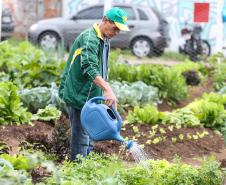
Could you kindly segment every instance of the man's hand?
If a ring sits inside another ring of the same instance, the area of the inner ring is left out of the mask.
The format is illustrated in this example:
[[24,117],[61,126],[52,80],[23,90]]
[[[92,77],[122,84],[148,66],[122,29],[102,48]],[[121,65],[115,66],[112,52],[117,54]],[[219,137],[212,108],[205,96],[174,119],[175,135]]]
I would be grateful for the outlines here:
[[103,89],[105,98],[106,98],[106,104],[109,106],[114,106],[115,109],[117,109],[117,102],[116,97],[112,89],[108,83],[100,76],[97,76],[93,81],[95,84]]
[[104,91],[104,95],[106,99],[105,104],[106,102],[106,105],[110,106],[114,106],[115,109],[117,106],[117,102],[116,97],[113,91],[109,85],[109,89],[108,89]]

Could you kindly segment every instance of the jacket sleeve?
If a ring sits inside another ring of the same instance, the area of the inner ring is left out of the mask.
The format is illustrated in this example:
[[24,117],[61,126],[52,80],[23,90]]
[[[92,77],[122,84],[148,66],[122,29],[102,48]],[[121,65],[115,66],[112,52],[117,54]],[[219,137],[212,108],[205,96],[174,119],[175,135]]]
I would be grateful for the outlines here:
[[90,80],[94,80],[96,76],[100,76],[100,69],[98,55],[98,45],[99,43],[95,40],[91,38],[91,33],[87,34],[89,35],[84,36],[82,44],[81,61],[81,68],[83,75],[86,75]]

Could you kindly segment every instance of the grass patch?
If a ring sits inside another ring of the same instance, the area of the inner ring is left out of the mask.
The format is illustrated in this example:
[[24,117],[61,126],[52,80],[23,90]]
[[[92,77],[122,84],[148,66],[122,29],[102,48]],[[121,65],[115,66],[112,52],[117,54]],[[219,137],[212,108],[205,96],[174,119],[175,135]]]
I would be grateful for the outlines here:
[[188,56],[175,52],[168,51],[166,52],[161,56],[157,57],[158,56],[150,57],[146,57],[140,58],[132,54],[131,50],[127,49],[111,49],[111,55],[113,55],[119,57],[119,59],[122,58],[128,60],[138,60],[142,61],[153,60],[159,60],[170,61],[168,60],[176,61],[180,61],[182,62],[189,58]]

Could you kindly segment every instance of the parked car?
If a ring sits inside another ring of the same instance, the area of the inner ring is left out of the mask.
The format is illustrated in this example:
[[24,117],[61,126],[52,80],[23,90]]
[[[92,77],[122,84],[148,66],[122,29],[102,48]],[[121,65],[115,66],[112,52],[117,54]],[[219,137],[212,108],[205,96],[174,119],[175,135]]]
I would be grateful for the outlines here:
[[[115,4],[114,6],[120,7],[124,9],[128,14],[128,19],[127,23],[131,31],[129,32],[122,32],[116,37],[111,40],[111,47],[122,48],[131,48],[133,53],[139,57],[150,56],[155,54],[160,55],[164,52],[164,49],[168,46],[169,40],[169,35],[168,22],[154,9],[149,7],[143,6],[136,6],[121,4]],[[89,7],[80,11],[75,15],[69,18],[55,18],[42,20],[34,24],[30,27],[28,35],[28,39],[35,44],[39,44],[42,48],[46,49],[52,48],[56,48],[58,44],[62,41],[67,48],[70,48],[73,43],[75,38],[85,29],[89,27],[96,22],[100,22],[103,16],[104,9],[104,5],[100,4],[93,6]]]
[[11,12],[9,9],[3,9],[2,11],[1,26],[1,39],[3,40],[8,38],[11,37],[14,31],[14,23]]

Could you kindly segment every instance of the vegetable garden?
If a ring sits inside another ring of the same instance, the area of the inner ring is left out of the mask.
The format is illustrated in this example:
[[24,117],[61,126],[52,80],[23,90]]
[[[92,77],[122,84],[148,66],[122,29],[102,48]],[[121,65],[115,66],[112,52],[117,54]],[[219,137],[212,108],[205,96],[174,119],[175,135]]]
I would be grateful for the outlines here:
[[130,65],[119,60],[120,51],[116,50],[111,52],[109,72],[110,83],[118,99],[118,110],[123,118],[124,124],[121,133],[124,138],[136,141],[145,151],[150,159],[144,165],[135,163],[131,154],[127,151],[116,141],[95,142],[95,150],[86,158],[81,158],[80,162],[69,163],[68,159],[70,131],[69,123],[64,102],[58,97],[58,87],[65,62],[54,55],[46,53],[26,42],[15,44],[5,41],[0,44],[0,184],[27,184],[62,184],[66,185],[81,184],[111,184],[145,185],[149,184],[156,185],[223,185],[225,180],[226,160],[226,60],[221,53],[211,56],[207,61],[194,63],[186,59],[170,67],[152,64]]

